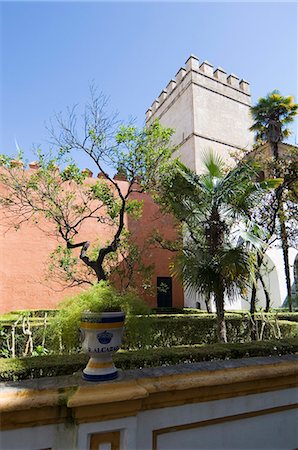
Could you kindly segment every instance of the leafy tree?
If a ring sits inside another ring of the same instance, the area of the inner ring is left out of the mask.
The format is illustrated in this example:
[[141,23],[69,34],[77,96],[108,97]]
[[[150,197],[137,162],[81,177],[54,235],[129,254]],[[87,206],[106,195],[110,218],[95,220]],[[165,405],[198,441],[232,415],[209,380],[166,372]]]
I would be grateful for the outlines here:
[[225,296],[232,296],[245,290],[253,270],[254,254],[248,244],[259,245],[259,239],[242,225],[250,222],[251,214],[264,191],[273,185],[270,181],[259,183],[254,181],[257,172],[256,168],[248,164],[239,166],[228,172],[225,171],[223,161],[211,152],[204,159],[205,173],[201,175],[196,174],[187,168],[180,162],[176,162],[173,169],[161,182],[159,202],[183,224],[183,231],[184,237],[180,253],[176,262],[176,273],[180,274],[187,287],[191,287],[208,299],[212,296],[215,300],[218,326],[218,339],[223,342],[227,342],[224,314],[224,302]]
[[[283,97],[279,91],[275,90],[263,98],[260,98],[257,104],[251,108],[251,112],[254,122],[250,129],[256,132],[256,141],[258,144],[266,142],[270,144],[273,162],[271,169],[271,173],[277,178],[283,177],[285,181],[276,188],[275,193],[275,200],[276,208],[274,209],[275,213],[271,222],[270,228],[272,228],[271,237],[273,233],[273,229],[278,230],[275,226],[275,219],[278,218],[279,226],[279,236],[281,240],[287,288],[287,294],[290,312],[292,309],[292,298],[289,259],[289,236],[287,228],[287,217],[289,208],[285,207],[285,195],[288,194],[290,185],[292,190],[291,197],[296,196],[296,204],[297,202],[297,192],[295,188],[297,185],[297,154],[290,158],[286,161],[280,154],[279,147],[279,143],[290,135],[290,131],[286,126],[293,121],[298,112],[298,104],[294,103],[293,96]],[[255,298],[256,292],[255,287],[253,293]],[[259,263],[262,264],[262,258]]]
[[[127,247],[127,231],[125,227],[125,218],[127,214],[137,219],[142,216],[142,203],[134,198],[135,193],[149,191],[175,150],[170,145],[170,139],[173,132],[170,128],[164,128],[156,121],[150,127],[139,130],[133,126],[119,125],[115,117],[107,113],[105,96],[97,96],[91,89],[91,99],[84,110],[82,126],[80,128],[76,109],[70,110],[66,116],[56,115],[56,125],[51,126],[50,131],[53,150],[47,155],[39,150],[37,154],[38,169],[34,171],[24,170],[19,161],[5,155],[1,155],[0,181],[3,187],[0,201],[8,219],[18,228],[24,222],[32,221],[42,229],[47,229],[50,222],[53,226],[53,232],[60,240],[60,244],[51,256],[51,270],[62,273],[65,280],[71,285],[108,279],[113,253],[127,257],[131,249]],[[81,171],[74,161],[79,152],[87,155],[101,175],[97,180],[87,178],[87,171]],[[96,229],[98,239],[91,245],[88,237],[87,222]],[[114,170],[126,178],[127,183],[118,182],[111,174]],[[110,236],[106,240],[107,230]],[[84,265],[77,265],[80,260]],[[79,256],[75,250],[80,249]]]

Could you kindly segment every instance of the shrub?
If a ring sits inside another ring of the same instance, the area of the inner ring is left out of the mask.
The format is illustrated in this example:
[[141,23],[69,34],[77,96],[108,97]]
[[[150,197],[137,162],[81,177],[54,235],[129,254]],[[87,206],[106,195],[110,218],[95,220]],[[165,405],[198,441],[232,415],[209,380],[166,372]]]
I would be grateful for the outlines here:
[[129,291],[123,294],[118,293],[114,288],[105,282],[101,281],[89,289],[63,301],[57,314],[51,322],[49,330],[50,335],[54,336],[52,344],[55,348],[70,351],[79,347],[79,336],[78,331],[80,326],[81,316],[84,311],[88,311],[98,313],[105,311],[124,311],[126,316],[126,326],[128,330],[138,326],[138,324],[132,315],[139,314],[145,314],[149,313],[149,308],[145,302],[139,298],[137,294],[133,291]]
[[279,320],[278,323],[281,331],[281,335],[284,336],[286,336],[288,338],[297,338],[298,336],[298,324],[296,321],[294,322],[287,320]]
[[[294,339],[279,340],[244,343],[202,345],[182,346],[167,348],[146,349],[131,351],[120,350],[114,357],[117,367],[124,370],[148,367],[167,366],[176,364],[227,359],[234,359],[246,357],[261,356],[270,356],[288,354],[295,354],[298,350],[298,338]],[[84,354],[74,354],[72,355],[54,355],[38,357],[5,359],[0,360],[0,381],[12,381],[49,376],[70,375],[84,368],[88,360],[88,356]]]
[[[128,316],[123,345],[123,349],[129,350],[163,347],[169,348],[173,346],[203,344],[212,344],[217,342],[216,325],[216,319],[214,314],[172,314],[134,315],[133,312],[143,307],[135,293],[131,292],[125,296],[123,302],[126,298],[126,310]],[[294,321],[272,320],[275,316],[269,315],[266,320],[257,317],[256,322],[259,332],[262,330],[262,339],[270,339],[294,337],[298,337],[298,323]],[[44,333],[43,320],[38,322],[34,319],[31,323],[31,327],[34,351],[39,345],[51,352],[59,350],[57,317],[56,319],[48,318],[49,322],[53,321],[53,325],[47,328],[45,341],[43,342]],[[226,318],[228,340],[232,343],[250,342],[250,322],[248,316],[233,313],[227,313]],[[80,316],[76,324],[68,323],[71,340],[64,342],[64,349],[78,351],[79,347],[78,329]],[[27,341],[27,337],[23,335],[20,325],[16,329],[16,355],[22,356]],[[9,334],[9,326],[4,326],[0,335],[0,345],[3,350],[2,356],[8,357],[12,354],[7,347],[6,341]]]
[[283,313],[277,313],[277,318],[280,320],[284,320],[298,322],[298,312],[288,313],[290,312],[285,312]]

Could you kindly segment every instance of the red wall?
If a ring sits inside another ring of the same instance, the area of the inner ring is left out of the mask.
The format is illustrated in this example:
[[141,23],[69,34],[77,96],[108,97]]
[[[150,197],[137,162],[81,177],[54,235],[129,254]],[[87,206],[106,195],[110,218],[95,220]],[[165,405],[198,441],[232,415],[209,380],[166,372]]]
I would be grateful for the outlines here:
[[[136,236],[136,240],[140,246],[146,240],[151,236],[154,229],[158,230],[163,237],[168,240],[175,239],[177,236],[175,230],[173,218],[167,214],[162,214],[158,207],[148,195],[144,194],[136,194],[135,197],[144,202],[142,218],[138,221],[128,218],[128,229]],[[174,259],[175,255],[173,252],[160,248],[158,248],[152,244],[146,253],[145,262],[148,264],[154,264],[154,267],[152,281],[155,286],[153,290],[153,295],[144,295],[147,301],[151,307],[156,307],[156,281],[157,277],[170,277],[169,265]],[[174,278],[172,281],[173,295],[172,294],[173,307],[183,307],[184,303],[184,294],[182,286],[178,280]]]
[[[58,239],[51,235],[51,226],[44,221],[39,223],[38,227],[32,224],[24,223],[19,230],[11,229],[7,230],[7,226],[2,212],[0,209],[0,313],[23,309],[55,308],[65,296],[73,294],[81,288],[62,289],[61,285],[45,279],[45,273],[50,252],[58,245]],[[136,195],[144,201],[143,217],[138,221],[127,219],[127,227],[135,236],[136,241],[141,245],[149,236],[153,228],[159,229],[168,239],[175,236],[175,232],[172,219],[168,216],[163,216],[149,196],[145,195]],[[173,253],[168,251],[151,246],[144,256],[144,263],[155,265],[152,281],[156,285],[156,276],[169,276],[169,264],[173,257]],[[83,240],[93,239],[97,236],[109,239],[110,229],[97,222],[93,222],[81,230],[80,234],[84,236]],[[173,306],[179,307],[183,305],[183,290],[181,285],[177,280],[173,280]],[[145,294],[145,298],[151,306],[156,306],[156,289],[153,289],[153,295]],[[118,181],[124,189],[126,182]],[[47,232],[41,231],[41,228]]]

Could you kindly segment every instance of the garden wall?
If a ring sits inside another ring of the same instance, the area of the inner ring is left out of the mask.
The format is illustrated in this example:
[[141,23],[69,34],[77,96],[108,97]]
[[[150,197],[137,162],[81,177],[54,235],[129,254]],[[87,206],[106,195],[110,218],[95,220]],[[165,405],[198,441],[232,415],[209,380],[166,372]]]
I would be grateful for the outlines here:
[[[24,222],[20,228],[15,229],[6,217],[4,211],[0,209],[0,314],[16,310],[37,309],[54,309],[63,298],[75,294],[80,288],[70,288],[60,280],[45,279],[50,261],[50,255],[60,242],[55,236],[54,227],[42,219],[36,224]],[[134,235],[134,240],[141,249],[145,246],[146,250],[143,254],[143,262],[146,266],[153,265],[151,284],[152,288],[141,292],[143,296],[151,307],[157,307],[156,290],[156,277],[170,277],[169,265],[173,259],[173,253],[152,245],[147,248],[145,243],[150,237],[154,229],[158,230],[169,239],[175,238],[175,230],[172,219],[167,215],[161,213],[157,206],[147,194],[135,194],[136,199],[143,201],[143,217],[137,221],[127,217],[125,218],[127,229]],[[109,226],[94,221],[82,227],[78,241],[87,240],[93,241],[99,238],[103,241],[109,240],[111,236],[111,230]],[[184,307],[184,297],[182,285],[178,280],[173,279],[173,307]],[[126,181],[118,181],[121,189],[125,190]],[[95,182],[96,178],[90,178],[88,182]],[[76,256],[79,256],[80,249],[76,249]],[[4,188],[0,186],[0,190]]]
[[297,416],[298,355],[266,358],[252,358],[233,361],[208,362],[123,372],[119,380],[101,384],[93,384],[82,381],[80,373],[71,377],[60,377],[3,384],[0,405],[2,423],[1,446],[2,450],[67,450],[71,449],[90,450],[147,450],[238,449],[292,449],[298,447]]

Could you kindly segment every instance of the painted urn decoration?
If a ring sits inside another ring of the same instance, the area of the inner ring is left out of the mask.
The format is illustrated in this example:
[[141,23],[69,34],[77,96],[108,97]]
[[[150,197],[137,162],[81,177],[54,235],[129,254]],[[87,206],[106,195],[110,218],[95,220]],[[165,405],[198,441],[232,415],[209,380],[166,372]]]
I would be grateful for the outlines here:
[[125,316],[124,312],[105,312],[99,313],[85,312],[82,316],[80,329],[81,333],[82,347],[84,352],[90,355],[90,359],[86,367],[83,371],[83,379],[90,381],[105,381],[117,378],[118,372],[113,362],[112,357],[119,349],[122,343]]

